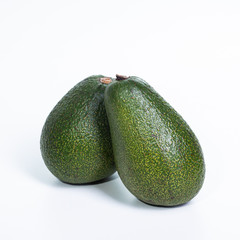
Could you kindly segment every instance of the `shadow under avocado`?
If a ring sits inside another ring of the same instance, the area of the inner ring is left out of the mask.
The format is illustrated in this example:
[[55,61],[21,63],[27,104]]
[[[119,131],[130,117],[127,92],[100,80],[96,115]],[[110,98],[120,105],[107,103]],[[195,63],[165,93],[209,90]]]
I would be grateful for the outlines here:
[[[115,201],[128,206],[135,207],[141,209],[157,209],[152,207],[154,206],[145,203],[139,200],[129,192],[125,186],[123,184],[117,174],[118,173],[114,173],[112,181],[102,182],[99,184],[94,186],[95,189],[106,195]],[[163,208],[158,208],[163,210],[165,209]]]
[[158,209],[163,211],[166,210],[170,209],[179,208],[189,204],[189,202],[187,203],[176,206],[162,206],[154,205],[144,202],[140,200],[130,193],[121,181],[117,173],[116,173],[112,175],[111,176],[101,180],[90,183],[80,184],[76,184],[66,183],[59,180],[54,181],[54,186],[64,188],[79,188],[88,186],[89,187],[105,195],[118,203],[126,205],[126,206],[135,207],[139,209],[143,209],[154,210]]
[[97,185],[93,183],[89,185],[93,185],[96,190],[100,191],[115,201],[125,205],[132,206],[142,209],[152,209],[156,210],[157,209],[166,210],[184,207],[185,206],[191,204],[191,201],[186,203],[175,206],[162,206],[150,204],[142,201],[130,193],[121,181],[121,180],[117,173],[115,173],[110,177],[106,179],[97,182]]
[[68,185],[77,186],[87,186],[96,185],[108,182],[113,180],[117,178],[117,175],[114,174],[110,176],[109,177],[96,181],[88,183],[80,183],[82,184],[75,183],[77,184],[73,183],[70,183],[59,180],[61,182]]
[[191,203],[191,201],[181,204],[173,206],[168,206],[160,205],[156,205],[148,203],[145,202],[139,199],[138,200],[144,204],[148,205],[152,207],[161,208],[169,209],[178,208],[184,207],[184,206],[192,204]]

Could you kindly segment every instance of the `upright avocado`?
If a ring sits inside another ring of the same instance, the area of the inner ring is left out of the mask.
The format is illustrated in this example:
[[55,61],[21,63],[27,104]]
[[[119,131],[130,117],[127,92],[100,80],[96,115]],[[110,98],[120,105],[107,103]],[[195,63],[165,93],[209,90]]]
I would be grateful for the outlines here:
[[107,85],[114,80],[100,75],[96,76],[92,76],[80,82],[69,91],[56,105],[47,118],[42,131],[40,143],[42,156],[47,167],[57,178],[64,182],[68,183],[77,184],[88,183],[100,180],[109,176],[115,172],[115,165],[113,159],[113,154],[110,133],[109,125],[104,104],[104,92]]
[[202,150],[195,135],[188,125],[180,115],[150,86],[143,80],[137,77],[131,77],[117,76],[116,81],[108,86],[105,91],[104,98],[105,105],[109,122],[115,160],[117,170],[121,179],[130,192],[142,201],[153,205],[170,206],[176,206],[188,202],[198,193],[202,186],[205,174],[205,167]]

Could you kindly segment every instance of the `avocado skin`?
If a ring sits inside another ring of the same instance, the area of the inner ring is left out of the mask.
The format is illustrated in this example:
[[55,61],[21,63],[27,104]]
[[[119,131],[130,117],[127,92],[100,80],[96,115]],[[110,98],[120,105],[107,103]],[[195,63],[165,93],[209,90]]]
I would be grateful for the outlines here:
[[121,81],[116,81],[108,86],[105,91],[104,100],[109,121],[116,167],[122,181],[129,191],[140,200],[151,205],[168,206],[174,206],[183,204],[189,201],[198,193],[202,186],[205,174],[205,167],[202,150],[195,135],[188,125],[178,113],[150,86],[143,80],[137,77],[132,76],[125,80]]
[[47,118],[42,131],[40,142],[41,153],[45,163],[50,172],[63,182],[74,184],[78,184],[94,182],[105,178],[113,174],[116,170],[113,158],[113,153],[109,125],[104,104],[104,91],[107,85],[98,81],[105,76],[99,75],[94,75],[80,82],[69,91],[56,105]]

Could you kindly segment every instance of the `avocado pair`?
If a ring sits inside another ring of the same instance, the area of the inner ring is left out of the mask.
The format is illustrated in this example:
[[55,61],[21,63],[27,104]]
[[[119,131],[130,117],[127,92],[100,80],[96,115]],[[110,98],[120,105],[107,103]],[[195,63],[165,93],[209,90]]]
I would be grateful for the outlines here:
[[129,191],[140,200],[153,205],[168,206],[176,206],[187,202],[193,198],[200,190],[204,181],[205,167],[202,150],[195,135],[185,121],[146,81],[134,76],[128,77],[117,75],[116,79],[100,75],[96,75],[83,80],[74,87],[61,99],[48,116],[42,131],[41,140],[41,153],[47,167],[57,178],[66,183],[78,184],[94,182],[105,178],[111,175],[117,170],[122,181]]

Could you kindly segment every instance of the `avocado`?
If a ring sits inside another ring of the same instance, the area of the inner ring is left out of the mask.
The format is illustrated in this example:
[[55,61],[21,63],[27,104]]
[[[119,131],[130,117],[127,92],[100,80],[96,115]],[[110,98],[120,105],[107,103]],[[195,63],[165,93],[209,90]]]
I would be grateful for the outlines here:
[[116,81],[108,85],[105,91],[104,100],[110,127],[115,162],[117,170],[122,181],[129,191],[140,200],[151,205],[168,206],[174,206],[186,203],[190,200],[198,193],[202,186],[205,174],[205,165],[202,150],[196,136],[185,121],[146,81],[134,76],[128,77],[117,75]]
[[61,99],[50,113],[43,127],[40,142],[41,153],[45,163],[50,172],[63,182],[74,184],[78,184],[94,182],[105,178],[111,175],[116,171],[115,164],[113,160],[113,153],[109,125],[104,104],[104,91],[107,85],[113,81],[113,79],[99,75],[94,75],[80,82],[75,86]]

